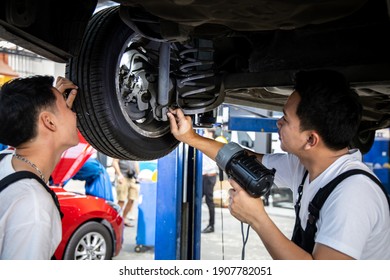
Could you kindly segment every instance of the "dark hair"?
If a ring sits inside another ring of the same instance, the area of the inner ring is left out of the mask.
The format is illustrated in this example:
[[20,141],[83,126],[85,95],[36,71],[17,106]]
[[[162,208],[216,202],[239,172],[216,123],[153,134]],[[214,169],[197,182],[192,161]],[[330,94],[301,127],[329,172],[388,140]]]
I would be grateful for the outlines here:
[[332,70],[316,70],[312,71],[302,71],[297,73],[295,79],[295,89],[301,98],[296,113],[300,120],[300,128],[302,131],[311,129],[316,130],[328,147],[334,150],[338,150],[347,147],[352,139],[356,134],[359,127],[362,114],[362,106],[359,101],[359,97],[356,92],[351,89],[348,82],[342,74]]
[[50,76],[34,76],[25,78],[17,78],[9,81],[2,86],[0,90],[0,143],[15,147],[35,137],[37,133],[37,118],[42,109],[55,106],[56,98],[52,91],[54,78]]

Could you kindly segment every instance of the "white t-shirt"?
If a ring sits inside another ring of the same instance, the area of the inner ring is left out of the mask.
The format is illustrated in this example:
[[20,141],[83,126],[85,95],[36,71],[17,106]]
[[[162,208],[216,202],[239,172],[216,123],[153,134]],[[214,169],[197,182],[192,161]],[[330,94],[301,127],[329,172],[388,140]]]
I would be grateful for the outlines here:
[[210,159],[209,157],[203,154],[202,161],[202,175],[209,174],[219,173],[218,172],[218,168],[214,160]]
[[[344,179],[332,192],[322,207],[317,225],[317,231],[314,242],[323,244],[346,254],[356,259],[390,259],[390,215],[389,206],[384,193],[376,183],[366,176],[358,174]],[[300,212],[301,226],[305,230],[308,217],[308,205],[318,190],[338,175],[348,170],[355,169],[362,169],[372,173],[369,169],[361,160],[361,153],[357,150],[350,150],[350,153],[338,159],[314,180],[309,183],[309,176],[307,176],[303,189]],[[267,168],[276,168],[275,184],[280,187],[289,187],[293,190],[294,204],[298,196],[297,189],[303,178],[304,168],[296,156],[289,154],[270,154],[263,157],[263,163]]]
[[[22,179],[10,185],[0,192],[0,259],[50,259],[54,253],[61,240],[62,235],[61,220],[59,213],[51,196],[44,188],[41,184],[34,179]],[[12,156],[10,155],[3,158],[0,162],[0,180],[10,174],[15,172],[11,163]]]

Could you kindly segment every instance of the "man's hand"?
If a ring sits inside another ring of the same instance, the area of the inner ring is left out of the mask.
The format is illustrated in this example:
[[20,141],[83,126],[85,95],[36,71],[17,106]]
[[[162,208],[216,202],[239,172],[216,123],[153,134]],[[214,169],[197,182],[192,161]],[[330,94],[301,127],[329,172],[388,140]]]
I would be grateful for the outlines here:
[[195,135],[196,137],[196,133],[193,129],[192,124],[192,120],[190,116],[185,116],[182,110],[180,109],[169,109],[169,111],[167,115],[169,119],[171,128],[171,132],[177,140],[189,144],[189,142]]
[[118,183],[122,184],[124,181],[125,180],[123,175],[124,174],[120,173],[117,178],[118,179]]
[[66,100],[66,103],[69,108],[72,108],[74,100],[75,100],[77,94],[77,90],[78,88],[73,82],[66,78],[59,76],[56,80],[56,84],[55,86],[59,92],[63,95],[68,91],[70,90]]
[[255,221],[256,217],[260,215],[263,212],[265,212],[264,206],[261,198],[254,198],[249,195],[237,182],[232,179],[229,179],[229,183],[230,183],[232,187],[229,191],[229,210],[232,215],[239,220],[243,222],[251,225]]
[[192,120],[190,116],[185,116],[181,109],[170,109],[167,115],[169,119],[171,128],[171,132],[176,139],[189,145],[199,150],[204,154],[210,158],[214,160],[217,154],[220,149],[224,144],[216,141],[212,139],[201,136],[193,129],[192,124]]

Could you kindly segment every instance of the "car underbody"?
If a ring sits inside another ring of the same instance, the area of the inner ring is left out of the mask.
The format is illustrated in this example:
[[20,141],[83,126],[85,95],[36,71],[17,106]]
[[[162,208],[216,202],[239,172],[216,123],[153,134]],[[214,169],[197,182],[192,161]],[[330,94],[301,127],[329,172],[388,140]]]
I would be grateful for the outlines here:
[[166,113],[169,107],[181,107],[186,114],[196,116],[199,125],[210,125],[213,111],[223,103],[280,111],[292,89],[292,79],[295,71],[326,68],[343,72],[362,99],[364,114],[359,133],[351,144],[366,153],[371,147],[376,129],[390,127],[390,43],[387,37],[390,33],[390,2],[386,0],[371,1],[363,0],[322,0],[309,3],[302,0],[255,1],[157,0],[134,0],[112,1],[78,0],[62,1],[36,0],[30,1],[0,0],[3,10],[0,14],[0,37],[19,45],[54,61],[67,64],[67,74],[81,89],[75,104],[81,134],[99,151],[113,157],[140,160],[148,160],[162,157],[179,145],[170,133]]

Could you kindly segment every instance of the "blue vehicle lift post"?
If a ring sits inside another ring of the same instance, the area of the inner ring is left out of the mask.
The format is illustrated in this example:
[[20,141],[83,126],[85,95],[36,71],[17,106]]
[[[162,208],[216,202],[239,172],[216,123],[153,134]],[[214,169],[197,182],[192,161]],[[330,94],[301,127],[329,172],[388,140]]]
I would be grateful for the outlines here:
[[173,260],[177,259],[188,260],[200,259],[200,232],[201,214],[202,192],[201,177],[202,158],[200,152],[195,149],[184,144],[180,144],[175,150],[168,155],[158,160],[157,202],[156,223],[155,260]]

